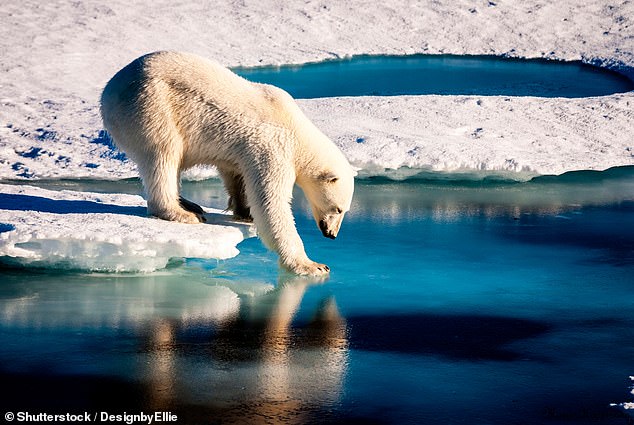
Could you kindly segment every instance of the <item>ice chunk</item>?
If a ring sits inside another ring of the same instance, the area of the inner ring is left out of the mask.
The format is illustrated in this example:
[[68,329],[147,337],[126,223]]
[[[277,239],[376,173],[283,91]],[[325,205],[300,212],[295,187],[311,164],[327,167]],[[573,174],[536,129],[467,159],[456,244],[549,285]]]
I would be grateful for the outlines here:
[[[614,407],[620,408],[623,412],[634,418],[634,402],[625,402],[621,403],[612,403],[611,406]],[[630,389],[630,393],[634,396],[634,385],[633,385]],[[634,384],[634,380],[634,376],[629,377],[633,384]]]
[[49,267],[101,271],[131,272],[135,271],[148,272],[164,268],[172,258],[183,258],[226,259],[238,254],[237,244],[247,237],[255,235],[252,226],[232,221],[228,215],[218,210],[205,208],[208,223],[195,225],[168,222],[146,217],[145,201],[139,196],[123,194],[104,194],[68,191],[52,191],[30,186],[0,184],[0,257],[3,262],[29,266]]
[[209,166],[198,165],[184,171],[181,176],[182,179],[188,181],[200,181],[212,178],[217,178],[219,175],[215,167]]

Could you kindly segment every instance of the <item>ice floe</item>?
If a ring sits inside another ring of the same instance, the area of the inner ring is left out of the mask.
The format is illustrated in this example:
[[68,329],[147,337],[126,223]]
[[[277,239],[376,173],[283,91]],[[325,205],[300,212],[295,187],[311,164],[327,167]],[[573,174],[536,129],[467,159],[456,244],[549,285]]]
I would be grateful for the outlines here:
[[255,235],[252,226],[232,221],[230,216],[218,210],[206,208],[207,223],[197,225],[174,223],[147,217],[144,199],[139,196],[124,194],[106,194],[70,191],[53,191],[30,186],[0,184],[0,258],[3,262],[19,265],[102,271],[131,272],[148,272],[163,268],[173,259],[193,257],[207,259],[227,259],[238,254],[237,244],[245,238]]

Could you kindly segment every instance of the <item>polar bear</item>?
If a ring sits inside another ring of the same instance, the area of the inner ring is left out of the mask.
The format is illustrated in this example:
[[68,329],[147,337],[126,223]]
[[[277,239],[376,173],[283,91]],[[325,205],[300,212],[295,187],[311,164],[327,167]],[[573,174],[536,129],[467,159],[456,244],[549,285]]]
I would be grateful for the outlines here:
[[295,183],[302,189],[311,206],[314,218],[324,236],[334,239],[337,235],[346,212],[350,209],[353,193],[355,172],[337,146],[311,123],[288,93],[274,86],[249,82],[217,63],[192,54],[173,52],[154,52],[138,58],[119,71],[107,84],[101,96],[101,112],[104,124],[117,146],[136,162],[146,192],[149,214],[166,220],[197,224],[203,220],[201,207],[179,196],[180,172],[197,164],[210,164],[216,166],[229,195],[229,207],[237,218],[253,220],[263,243],[279,254],[281,265],[294,273],[304,275],[321,275],[329,272],[328,266],[309,260],[296,229],[291,209],[292,191]]

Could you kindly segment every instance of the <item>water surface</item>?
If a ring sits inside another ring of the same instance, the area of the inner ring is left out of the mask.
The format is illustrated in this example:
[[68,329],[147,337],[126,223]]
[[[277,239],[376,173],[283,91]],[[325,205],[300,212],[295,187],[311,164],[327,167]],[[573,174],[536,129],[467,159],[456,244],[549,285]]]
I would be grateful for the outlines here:
[[[70,273],[61,271],[0,269],[0,370],[4,387],[10,388],[2,403],[5,410],[20,408],[58,410],[108,409],[114,413],[165,410],[179,414],[180,423],[356,423],[403,424],[624,424],[628,421],[608,403],[628,400],[628,376],[632,374],[634,283],[634,174],[630,168],[604,173],[584,173],[523,183],[364,180],[358,182],[353,206],[336,241],[323,238],[313,222],[304,199],[298,192],[295,208],[298,227],[311,257],[329,264],[333,271],[327,281],[296,278],[278,271],[275,255],[265,250],[256,238],[240,243],[240,256],[226,261],[181,260],[151,275]],[[185,183],[184,192],[190,199],[223,208],[227,199],[219,182]],[[113,183],[59,182],[42,183],[49,188],[139,192],[137,181]]]
[[486,56],[421,55],[405,56],[357,56],[350,58],[298,65],[271,67],[237,68],[233,70],[250,80],[275,85],[284,89],[296,98],[306,98],[377,95],[382,96],[405,95],[494,95],[574,98],[606,95],[634,90],[634,83],[627,78],[615,72],[578,62],[565,62],[561,61],[516,59]]

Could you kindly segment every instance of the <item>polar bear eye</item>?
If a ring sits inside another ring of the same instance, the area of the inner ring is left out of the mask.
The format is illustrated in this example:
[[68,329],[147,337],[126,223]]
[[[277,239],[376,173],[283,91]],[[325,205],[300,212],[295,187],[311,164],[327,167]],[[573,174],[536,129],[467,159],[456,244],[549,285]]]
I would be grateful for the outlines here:
[[334,183],[339,180],[338,176],[330,172],[325,172],[319,176],[319,180],[321,180],[330,183]]
[[343,212],[341,208],[336,208],[336,212],[337,214],[341,214]]

